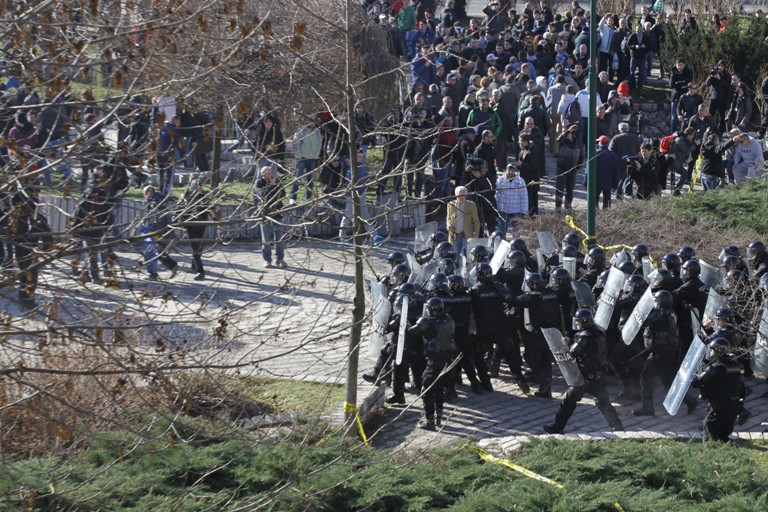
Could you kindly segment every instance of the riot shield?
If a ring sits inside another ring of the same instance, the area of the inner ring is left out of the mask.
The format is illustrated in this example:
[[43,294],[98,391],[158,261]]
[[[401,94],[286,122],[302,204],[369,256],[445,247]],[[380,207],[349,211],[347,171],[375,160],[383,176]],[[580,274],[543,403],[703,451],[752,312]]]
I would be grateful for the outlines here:
[[615,267],[611,267],[603,291],[598,300],[597,310],[595,316],[595,323],[604,330],[607,330],[609,324],[617,301],[623,288],[626,277],[624,273]]
[[576,269],[577,267],[576,262],[576,258],[572,257],[562,257],[562,267],[569,272],[569,274],[574,281],[577,278],[576,273]]
[[371,300],[372,322],[368,348],[369,355],[377,358],[382,348],[386,343],[386,336],[385,331],[388,323],[392,305],[387,298],[385,285],[374,280],[370,280]]
[[503,265],[508,255],[511,250],[511,245],[509,242],[502,240],[494,253],[490,263],[493,269],[493,273],[496,274]]
[[541,248],[537,248],[535,252],[539,270],[541,273],[546,267],[546,261],[547,259],[542,249]]
[[559,252],[559,247],[556,241],[552,232],[546,231],[538,231],[536,232],[539,243],[539,247],[542,251],[544,255],[548,257],[555,253]]
[[465,280],[466,281],[468,277],[469,274],[468,261],[465,254],[464,256],[463,254],[459,256],[460,264],[460,273]]
[[575,295],[579,308],[591,309],[593,312],[596,305],[595,299],[591,289],[587,283],[576,281],[572,281],[571,285]]
[[419,287],[423,287],[425,283],[427,283],[431,276],[436,272],[440,262],[436,260],[432,260],[423,266],[420,273],[420,277],[418,281],[414,282],[415,286]]
[[409,299],[407,295],[403,295],[402,299],[399,328],[396,352],[396,357],[395,361],[398,365],[402,363],[407,325],[408,317]]
[[495,256],[496,252],[501,246],[505,239],[497,234],[499,233],[493,233],[488,239],[486,246],[491,254]]
[[468,262],[472,263],[473,258],[471,254],[472,249],[479,245],[485,245],[487,241],[481,238],[468,238],[466,246],[466,258]]
[[651,273],[655,270],[655,268],[652,263],[648,257],[642,258],[642,262],[643,276],[646,282],[650,282],[650,277]]
[[654,295],[649,287],[634,308],[631,315],[628,319],[622,330],[622,339],[626,345],[630,345],[640,330],[654,306]]
[[424,282],[421,279],[422,270],[422,266],[418,263],[413,255],[409,254],[406,255],[407,259],[411,272],[408,281],[410,283],[415,283],[418,281]]
[[436,221],[432,221],[417,227],[414,233],[414,252],[419,253],[428,249],[430,246],[429,237],[438,231],[438,225]]
[[562,338],[562,334],[557,328],[540,328],[560,370],[567,384],[572,387],[576,387],[583,386],[585,382],[576,362]]
[[768,307],[763,307],[763,313],[758,324],[756,341],[752,357],[751,366],[754,371],[761,372],[764,376],[768,377]]
[[709,293],[704,311],[701,320],[701,325],[703,326],[710,322],[713,322],[718,309],[727,305],[727,298],[718,294],[712,287],[709,291]]
[[631,260],[631,256],[624,249],[615,253],[611,258],[610,262],[613,267],[619,267],[623,262]]
[[701,341],[699,337],[695,336],[668,392],[664,400],[663,405],[669,414],[673,416],[677,413],[695,375],[707,351],[707,345]]
[[711,265],[702,260],[699,260],[701,268],[700,278],[707,288],[713,288],[721,283],[723,276],[722,269]]

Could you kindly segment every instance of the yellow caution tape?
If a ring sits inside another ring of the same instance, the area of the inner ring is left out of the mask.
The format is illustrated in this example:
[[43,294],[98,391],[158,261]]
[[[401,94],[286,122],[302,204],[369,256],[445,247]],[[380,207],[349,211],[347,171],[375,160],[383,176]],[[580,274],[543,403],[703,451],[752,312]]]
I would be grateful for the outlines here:
[[614,505],[618,511],[623,512],[625,511],[617,501]]
[[366,447],[370,447],[370,445],[366,435],[364,429],[359,413],[358,409],[356,405],[351,403],[345,402],[344,405],[344,413],[355,414],[355,421],[357,425],[359,433]]
[[564,486],[554,481],[536,473],[521,466],[517,465],[506,459],[498,458],[487,452],[477,447],[469,445],[465,445],[465,447],[474,450],[484,461],[499,464],[522,474],[528,477],[554,486],[559,489],[564,489]]
[[[596,237],[588,236],[585,231],[578,227],[571,215],[565,215],[565,222],[575,231],[579,231],[585,238],[581,241],[585,248],[589,248],[588,242],[596,240]],[[634,247],[623,244],[619,244],[611,246],[604,246],[595,242],[595,246],[607,251],[613,251],[621,249],[631,250]],[[658,268],[658,266],[654,259],[649,254],[649,259],[654,268]]]

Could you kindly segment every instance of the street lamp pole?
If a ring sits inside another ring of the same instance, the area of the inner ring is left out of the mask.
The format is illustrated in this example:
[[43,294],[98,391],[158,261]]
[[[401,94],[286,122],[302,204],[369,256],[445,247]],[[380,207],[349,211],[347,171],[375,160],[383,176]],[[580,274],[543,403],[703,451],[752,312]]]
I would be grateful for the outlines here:
[[595,154],[596,150],[597,118],[596,119],[597,101],[597,63],[598,59],[597,36],[598,25],[597,18],[597,0],[590,0],[589,29],[589,71],[588,78],[589,104],[586,147],[587,151],[587,164],[586,168],[587,180],[587,219],[586,228],[587,238],[586,242],[589,249],[596,244],[596,199],[597,195]]

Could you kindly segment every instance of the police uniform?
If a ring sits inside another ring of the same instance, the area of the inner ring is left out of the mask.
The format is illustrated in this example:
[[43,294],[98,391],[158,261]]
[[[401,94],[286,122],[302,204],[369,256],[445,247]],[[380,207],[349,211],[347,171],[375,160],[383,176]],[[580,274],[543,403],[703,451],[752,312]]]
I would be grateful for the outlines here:
[[736,420],[741,408],[741,399],[744,393],[744,386],[739,363],[726,356],[718,356],[705,367],[701,374],[694,378],[692,385],[701,389],[701,394],[707,401],[708,405],[707,414],[704,421],[704,439],[726,442],[733,431]]

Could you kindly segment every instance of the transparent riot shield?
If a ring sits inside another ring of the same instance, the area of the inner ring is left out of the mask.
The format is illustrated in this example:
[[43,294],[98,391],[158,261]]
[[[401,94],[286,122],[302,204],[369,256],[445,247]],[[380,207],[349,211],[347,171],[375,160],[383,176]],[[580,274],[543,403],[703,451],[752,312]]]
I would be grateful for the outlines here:
[[485,245],[487,241],[481,238],[468,238],[466,246],[466,257],[468,262],[472,265],[473,258],[471,254],[472,249],[479,245]]
[[398,365],[402,363],[407,325],[409,303],[409,299],[407,295],[403,295],[401,301],[401,307],[400,320],[395,361]]
[[707,288],[713,288],[722,282],[723,275],[722,269],[711,265],[702,260],[699,260],[701,268],[700,278]]
[[374,280],[370,280],[372,321],[368,348],[368,352],[371,357],[377,357],[382,348],[386,343],[386,336],[385,332],[389,319],[392,306],[387,297],[385,285]]
[[465,280],[466,281],[468,277],[469,273],[468,261],[466,255],[461,255],[459,256],[460,268],[460,273]]
[[579,308],[594,310],[596,306],[596,302],[591,289],[587,283],[572,280],[571,285],[575,295]]
[[539,270],[542,271],[546,268],[546,256],[541,248],[537,248],[535,252]]
[[663,405],[670,415],[676,415],[693,379],[697,372],[700,364],[704,358],[707,350],[707,345],[703,343],[699,337],[695,336],[686,355],[664,400]]
[[414,252],[419,253],[424,251],[431,247],[429,240],[430,236],[438,231],[438,224],[436,221],[432,221],[417,227],[414,232]]
[[406,256],[411,272],[408,281],[410,283],[415,283],[421,279],[422,270],[422,266],[418,263],[413,255],[409,254]]
[[436,260],[432,260],[424,265],[421,270],[419,280],[413,283],[418,287],[423,287],[425,283],[427,283],[431,276],[436,272],[440,262]]
[[620,250],[614,254],[611,258],[610,262],[613,267],[619,267],[623,262],[632,260],[630,254],[624,250]]
[[757,327],[757,335],[751,363],[752,369],[757,372],[761,372],[763,376],[768,377],[768,307],[764,307],[762,316]]
[[555,328],[541,328],[542,333],[567,384],[572,387],[576,387],[583,386],[585,382],[576,361],[571,354],[568,347],[563,340],[561,332]]
[[642,262],[643,276],[646,282],[650,282],[650,276],[655,269],[649,257],[642,258]]
[[496,231],[490,236],[489,236],[487,241],[486,246],[491,254],[495,256],[496,252],[501,246],[504,241],[504,238],[500,236]]
[[624,273],[615,267],[611,267],[603,291],[598,299],[597,310],[595,316],[595,323],[604,330],[608,328],[616,303],[623,288],[626,277]]
[[538,231],[536,232],[539,244],[539,248],[542,250],[543,254],[547,257],[558,252],[560,248],[556,241],[554,236],[552,232],[546,231]]
[[649,287],[634,308],[631,315],[628,319],[622,330],[622,339],[626,345],[630,345],[638,333],[652,310],[654,306],[654,299],[652,291]]
[[495,275],[503,265],[507,257],[511,250],[511,245],[509,242],[502,240],[494,253],[490,263],[494,273]]
[[704,326],[711,322],[713,322],[718,309],[719,309],[727,305],[727,298],[718,294],[712,287],[709,292],[709,293],[704,311],[701,320],[701,325]]
[[569,272],[569,274],[574,281],[577,278],[576,273],[576,269],[577,267],[576,262],[576,258],[572,257],[562,257],[562,267]]

